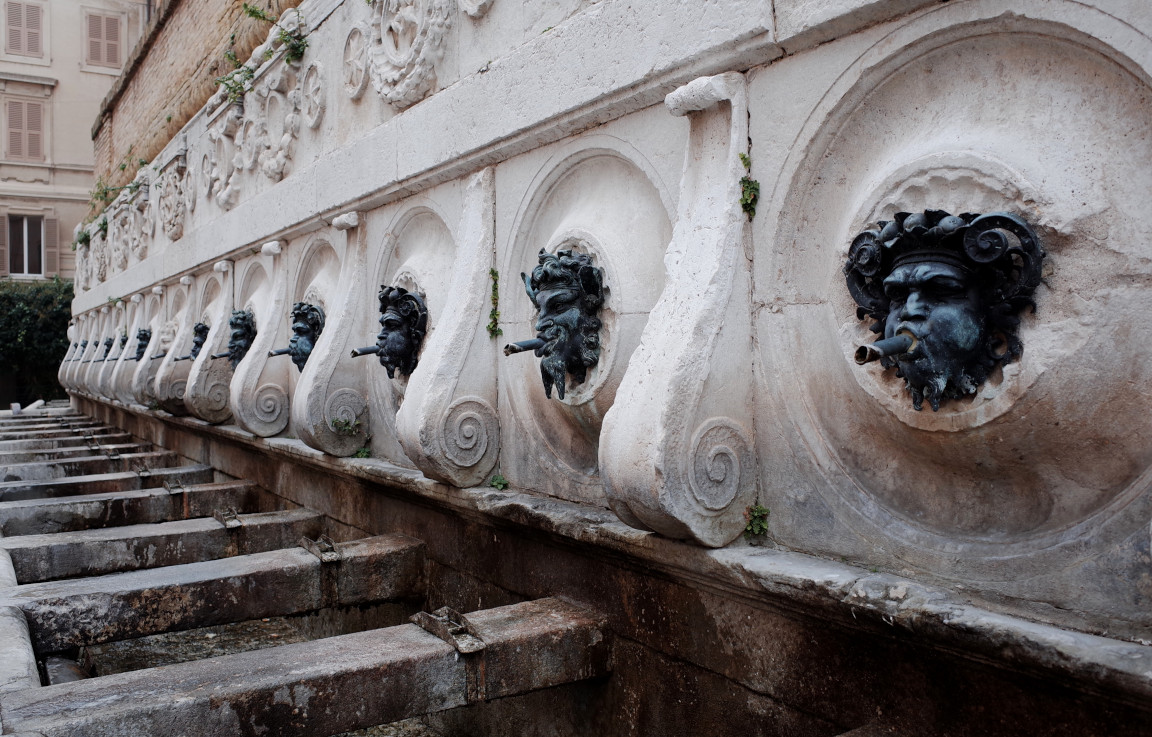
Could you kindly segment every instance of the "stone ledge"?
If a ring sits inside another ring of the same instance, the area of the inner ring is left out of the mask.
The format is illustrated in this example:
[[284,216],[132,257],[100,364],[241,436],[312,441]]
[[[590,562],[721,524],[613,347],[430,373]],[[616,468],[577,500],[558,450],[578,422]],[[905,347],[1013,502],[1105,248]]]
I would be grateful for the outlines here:
[[1061,682],[1111,700],[1146,709],[1152,701],[1152,646],[1064,629],[979,607],[954,591],[803,554],[752,546],[741,541],[721,549],[709,550],[626,527],[608,510],[517,491],[480,487],[461,489],[430,481],[417,472],[374,459],[333,458],[291,439],[260,439],[233,426],[214,426],[196,419],[128,407],[74,394],[77,401],[138,417],[267,456],[385,486],[467,518],[498,526],[513,526],[582,547],[588,554],[638,562],[672,579],[789,613],[826,620],[849,628],[916,643],[996,667]]

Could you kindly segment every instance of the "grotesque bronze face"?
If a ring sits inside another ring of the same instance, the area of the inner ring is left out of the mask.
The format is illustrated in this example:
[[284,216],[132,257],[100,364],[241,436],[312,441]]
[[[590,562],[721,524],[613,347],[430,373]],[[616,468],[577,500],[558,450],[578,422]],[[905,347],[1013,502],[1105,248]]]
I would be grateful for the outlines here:
[[244,358],[257,334],[253,312],[234,310],[229,320],[230,336],[228,344],[228,356],[231,366],[234,370],[239,362]]
[[150,342],[152,335],[152,329],[139,329],[136,336],[137,341],[136,354],[134,360],[138,361],[142,360],[145,354],[147,347]]
[[195,360],[198,356],[206,340],[211,327],[204,323],[196,323],[193,328],[193,337],[192,344],[189,356],[190,360]]
[[993,369],[1020,356],[1023,346],[1017,334],[1020,310],[1033,305],[1030,297],[1039,283],[1041,262],[1045,255],[1032,230],[1018,217],[1004,213],[952,216],[945,212],[931,210],[916,214],[898,213],[892,222],[881,222],[879,230],[864,231],[854,239],[845,269],[850,292],[859,306],[858,316],[875,318],[874,332],[883,332],[884,340],[857,350],[857,362],[879,359],[884,368],[894,367],[905,382],[917,411],[926,398],[935,412],[944,399],[956,399],[975,393]]
[[419,353],[427,327],[427,310],[424,300],[418,295],[401,288],[381,285],[379,295],[381,329],[377,337],[377,355],[381,365],[385,367],[389,378],[394,378],[397,369],[404,376],[410,375],[417,365]]
[[293,335],[289,342],[289,354],[295,366],[302,372],[316,342],[323,331],[325,318],[321,308],[307,303],[299,302],[293,305],[292,312],[292,331]]
[[587,370],[597,364],[600,352],[600,320],[597,314],[604,301],[602,269],[592,265],[590,255],[563,249],[554,255],[541,250],[538,265],[530,275],[522,274],[527,294],[537,308],[536,339],[505,347],[505,355],[534,348],[535,355],[541,358],[541,374],[546,394],[549,398],[554,385],[561,400],[565,395],[567,378],[570,374],[574,384],[583,383],[587,377]]

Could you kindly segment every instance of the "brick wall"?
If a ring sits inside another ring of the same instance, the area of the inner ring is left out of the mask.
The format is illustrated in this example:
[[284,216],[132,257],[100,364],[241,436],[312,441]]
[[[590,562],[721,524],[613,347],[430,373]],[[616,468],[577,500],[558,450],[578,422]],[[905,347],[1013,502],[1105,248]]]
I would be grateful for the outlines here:
[[[105,100],[93,131],[96,155],[95,174],[110,186],[121,186],[132,180],[139,159],[151,161],[216,91],[214,79],[233,68],[223,55],[231,45],[240,61],[246,61],[252,50],[267,38],[269,23],[247,17],[242,11],[240,0],[166,0],[155,10],[151,27],[126,64],[125,71]],[[300,0],[253,0],[252,4],[274,15],[299,4]]]

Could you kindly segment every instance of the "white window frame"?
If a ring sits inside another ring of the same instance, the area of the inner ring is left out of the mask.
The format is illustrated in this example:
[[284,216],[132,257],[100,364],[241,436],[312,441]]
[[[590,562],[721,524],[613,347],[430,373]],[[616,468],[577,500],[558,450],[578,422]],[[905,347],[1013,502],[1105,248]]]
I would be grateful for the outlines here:
[[[112,76],[120,76],[128,57],[132,49],[127,47],[128,28],[129,18],[127,13],[111,9],[87,5],[82,5],[80,9],[82,18],[83,43],[84,47],[81,57],[80,66],[81,71]],[[97,15],[105,17],[117,17],[119,21],[121,38],[120,45],[120,61],[119,66],[115,67],[90,63],[88,59],[88,37],[87,33],[88,19],[92,15]]]
[[[25,95],[0,95],[0,130],[2,130],[3,139],[0,149],[3,162],[13,164],[33,166],[47,166],[51,164],[50,148],[51,110],[50,98],[42,97],[33,97]],[[26,157],[13,157],[9,150],[9,134],[8,101],[33,102],[42,105],[41,128],[41,158],[37,159]]]
[[35,5],[41,7],[41,31],[42,35],[41,44],[42,56],[30,56],[22,54],[10,53],[7,49],[7,37],[8,29],[6,0],[0,0],[0,23],[3,29],[3,43],[0,43],[0,57],[9,62],[42,66],[50,66],[52,62],[50,41],[51,37],[51,31],[50,4],[43,0],[18,0],[24,5]]
[[[18,279],[44,279],[45,253],[45,242],[46,238],[45,225],[48,218],[44,212],[32,213],[9,212],[7,216],[9,224],[13,218],[22,218],[24,223],[23,230],[23,256],[24,272],[11,272],[11,254],[13,246],[9,237],[8,252],[9,263],[7,264],[9,276]],[[28,226],[30,217],[40,217],[40,261],[41,271],[33,274],[27,271],[29,261],[28,256]]]

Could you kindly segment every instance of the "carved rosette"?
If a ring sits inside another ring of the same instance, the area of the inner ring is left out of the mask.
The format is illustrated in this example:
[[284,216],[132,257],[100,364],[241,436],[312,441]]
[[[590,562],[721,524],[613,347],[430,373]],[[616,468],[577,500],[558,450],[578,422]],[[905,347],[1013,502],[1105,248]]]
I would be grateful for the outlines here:
[[298,92],[300,109],[303,121],[309,128],[314,129],[318,127],[324,115],[326,108],[325,90],[322,65],[314,60],[308,67],[300,79]]
[[454,0],[385,0],[374,5],[373,38],[369,50],[369,73],[374,88],[385,100],[403,110],[424,98],[434,87],[436,79],[435,66],[442,57],[446,38],[454,19],[455,5]]
[[367,87],[369,79],[368,43],[371,33],[371,29],[358,23],[349,33],[346,39],[343,54],[343,84],[346,94],[353,100],[361,99]]

